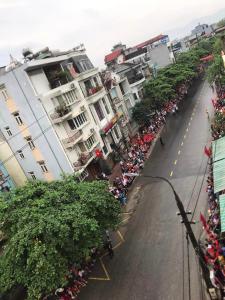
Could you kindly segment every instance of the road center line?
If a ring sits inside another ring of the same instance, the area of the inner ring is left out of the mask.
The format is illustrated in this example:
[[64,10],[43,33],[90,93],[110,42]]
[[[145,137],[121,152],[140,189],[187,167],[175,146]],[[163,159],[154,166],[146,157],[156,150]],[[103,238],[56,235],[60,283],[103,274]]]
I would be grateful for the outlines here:
[[181,146],[183,146],[183,142],[182,141]]
[[177,160],[175,160],[174,163],[175,166],[177,164]]
[[190,126],[191,125],[190,121],[188,125]]
[[173,175],[173,171],[171,171],[170,176],[171,178]]
[[180,155],[181,151],[179,149],[178,154],[179,155]]
[[186,135],[184,135],[184,140],[186,137]]
[[186,131],[187,133],[189,129],[187,127]]
[[191,116],[190,120],[194,119],[192,118]]

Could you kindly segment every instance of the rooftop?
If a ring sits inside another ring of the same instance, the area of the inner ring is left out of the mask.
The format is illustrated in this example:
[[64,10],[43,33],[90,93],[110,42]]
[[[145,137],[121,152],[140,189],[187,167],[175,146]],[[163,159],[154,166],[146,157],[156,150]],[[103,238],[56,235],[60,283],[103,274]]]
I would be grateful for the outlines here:
[[117,50],[116,50],[109,54],[105,56],[105,63],[111,62],[112,61],[116,59],[122,52],[122,51],[123,50],[119,49]]
[[161,34],[153,38],[139,44],[133,47],[139,48],[142,48],[148,45],[158,41],[164,38],[168,37],[168,35],[165,35]]
[[[137,50],[155,42],[159,41],[164,38],[168,37],[168,35],[165,35],[161,34],[153,38],[139,44],[128,49],[134,49],[136,48]],[[106,55],[104,60],[106,64],[116,59],[123,51],[123,49],[117,49],[110,53],[111,54]],[[125,45],[120,44],[123,46]]]

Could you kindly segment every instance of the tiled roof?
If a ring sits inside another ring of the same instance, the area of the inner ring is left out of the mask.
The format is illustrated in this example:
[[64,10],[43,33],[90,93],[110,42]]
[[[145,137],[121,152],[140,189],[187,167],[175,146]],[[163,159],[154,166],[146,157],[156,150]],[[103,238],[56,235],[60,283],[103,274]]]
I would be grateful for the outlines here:
[[139,48],[142,48],[148,45],[160,40],[165,37],[167,36],[165,35],[161,34],[151,39],[141,43],[133,47]]
[[109,54],[105,56],[105,63],[111,62],[112,61],[118,57],[121,53],[122,52],[121,49],[117,49],[119,50],[116,50]]

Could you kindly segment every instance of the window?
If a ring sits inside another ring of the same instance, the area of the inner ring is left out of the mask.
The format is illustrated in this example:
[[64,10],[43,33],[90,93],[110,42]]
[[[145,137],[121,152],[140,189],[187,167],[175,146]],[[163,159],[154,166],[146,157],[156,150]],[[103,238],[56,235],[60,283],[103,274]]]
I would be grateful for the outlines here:
[[42,162],[39,162],[39,166],[40,165],[43,172],[43,173],[47,173],[48,171],[47,167],[46,166],[44,161],[40,161]]
[[27,137],[26,139],[31,150],[33,150],[35,147],[34,143],[31,137]]
[[34,181],[35,179],[36,181],[36,177],[34,173],[35,172],[30,171],[32,172],[28,172],[28,173]]
[[79,176],[79,180],[82,181],[89,176],[89,174],[87,170],[84,170]]
[[87,60],[82,60],[81,59],[80,64],[84,72],[85,71],[91,69],[92,67],[91,63]]
[[85,114],[84,112],[80,114],[76,117],[67,121],[71,130],[74,130],[80,127],[85,123],[87,122],[87,119]]
[[17,151],[20,157],[20,158],[24,159],[25,157],[22,151],[23,150],[19,150]]
[[137,100],[138,98],[136,93],[133,93],[134,99]]
[[6,131],[9,136],[12,136],[12,133],[9,127],[8,126],[6,127],[5,128]]
[[111,98],[113,99],[117,97],[117,95],[116,88],[112,88],[110,91]]
[[68,106],[76,102],[77,100],[78,102],[78,98],[76,89],[72,89],[72,90],[66,92],[61,95],[56,97],[56,98],[61,105],[63,103],[66,104],[66,106]]
[[107,113],[108,114],[110,114],[109,108],[105,99],[103,97],[102,100],[104,106]]
[[93,78],[95,85],[95,86],[99,86],[99,85],[98,81],[96,77],[93,77]]
[[100,121],[101,121],[106,117],[104,115],[101,107],[99,101],[95,103],[94,102],[94,107]]
[[119,86],[121,90],[122,95],[126,94],[125,93],[124,89],[121,82],[120,84],[119,82]]
[[17,112],[13,114],[15,118],[18,125],[20,126],[24,123],[23,122],[18,112]]
[[3,85],[0,87],[0,91],[5,101],[6,100],[10,97],[9,96],[6,89],[5,85]]
[[92,135],[86,140],[85,144],[88,149],[92,149],[91,148],[95,143],[95,139],[94,135]]
[[143,94],[143,89],[142,89],[138,91],[139,98],[142,99],[143,99],[144,95]]
[[87,94],[87,96],[90,96],[92,93],[93,86],[91,81],[90,80],[86,80],[85,82],[84,80],[84,84]]
[[104,145],[102,149],[103,149],[104,154],[107,154],[108,152],[107,144],[105,138],[102,138],[103,143]]
[[114,129],[113,128],[116,138],[119,139],[120,138],[117,128],[117,126],[115,126]]

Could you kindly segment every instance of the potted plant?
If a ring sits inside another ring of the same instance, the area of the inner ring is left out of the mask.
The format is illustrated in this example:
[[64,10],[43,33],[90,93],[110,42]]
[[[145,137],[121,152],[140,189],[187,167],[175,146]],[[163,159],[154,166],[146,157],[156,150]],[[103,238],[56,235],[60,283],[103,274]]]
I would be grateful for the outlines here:
[[69,110],[66,106],[64,102],[63,104],[59,104],[58,108],[57,106],[55,110],[56,112],[59,116],[60,117],[61,117],[68,113],[69,111]]

